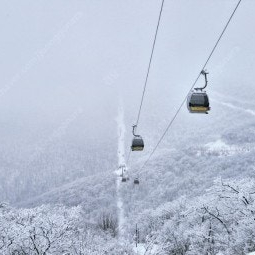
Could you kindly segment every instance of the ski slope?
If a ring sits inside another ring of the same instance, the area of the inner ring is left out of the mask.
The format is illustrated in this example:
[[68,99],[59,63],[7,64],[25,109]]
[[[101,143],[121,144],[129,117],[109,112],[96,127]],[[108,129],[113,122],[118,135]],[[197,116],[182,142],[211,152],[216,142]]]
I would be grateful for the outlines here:
[[231,109],[243,112],[244,113],[249,114],[253,116],[255,116],[255,111],[251,109],[235,105],[232,103],[224,101],[226,100],[221,101],[214,99],[216,98],[212,98],[209,100],[218,104],[220,104]]
[[[116,191],[118,214],[118,233],[119,243],[124,244],[125,244],[126,240],[125,225],[126,221],[123,203],[123,200],[121,194],[122,185],[125,185],[125,183],[122,183],[121,178],[122,170],[120,167],[115,171],[116,177]],[[118,166],[122,166],[126,166],[125,157],[125,134],[126,130],[124,120],[124,113],[123,108],[124,107],[120,106],[118,116],[116,120],[117,120],[118,132],[118,149],[117,153],[118,159]],[[137,247],[134,243],[133,249],[135,254],[140,255],[145,254],[146,250],[143,244],[138,244]],[[128,177],[127,168],[125,167],[124,177]]]
[[[122,173],[122,169],[118,168],[115,172],[116,176],[116,194],[117,198],[118,218],[119,241],[124,243],[125,237],[124,239],[125,233],[124,229],[125,219],[124,214],[123,203],[122,198],[120,193],[121,185],[121,179],[120,177]],[[118,116],[116,120],[117,120],[118,132],[118,149],[117,153],[118,159],[118,166],[124,166],[125,164],[125,130],[123,106],[120,106]]]

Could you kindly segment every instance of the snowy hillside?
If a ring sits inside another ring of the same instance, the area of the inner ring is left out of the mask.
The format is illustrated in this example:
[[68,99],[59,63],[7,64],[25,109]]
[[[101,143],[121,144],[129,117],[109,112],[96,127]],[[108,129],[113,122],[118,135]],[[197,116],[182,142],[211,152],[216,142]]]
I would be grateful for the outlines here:
[[[130,181],[121,184],[120,176],[118,185],[121,189],[116,192],[115,175],[111,172],[90,176],[42,195],[19,205],[33,207],[43,204],[62,204],[70,206],[80,205],[83,210],[85,220],[95,224],[104,213],[110,214],[115,220],[119,222],[117,196],[121,196],[125,220],[121,224],[125,237],[131,250],[134,243],[135,225],[138,225],[140,233],[141,250],[147,250],[147,254],[179,254],[176,250],[182,250],[182,254],[203,254],[201,247],[206,250],[225,251],[229,254],[241,254],[245,250],[250,251],[255,248],[253,244],[253,234],[244,236],[240,233],[252,233],[253,223],[249,217],[252,213],[255,199],[254,164],[254,148],[255,144],[253,127],[255,123],[250,117],[249,111],[245,116],[242,111],[234,111],[227,109],[224,113],[224,123],[220,122],[213,133],[209,131],[215,126],[210,125],[201,127],[199,134],[195,132],[195,127],[190,127],[190,134],[183,135],[182,128],[176,131],[175,136],[169,138],[168,145],[163,146],[153,160],[139,176],[140,180],[140,186],[133,185],[133,180],[136,176],[136,172],[140,165],[139,160],[135,165],[132,156],[130,161],[132,165],[129,170]],[[230,129],[226,124],[229,118],[229,123],[243,115],[242,124],[232,125]],[[211,113],[210,121],[218,121],[222,116]],[[208,239],[208,245],[197,245],[198,240],[202,243]],[[190,140],[189,144],[182,144],[182,140]],[[174,244],[171,238],[177,238],[178,242]],[[119,164],[125,163],[124,159],[120,159]],[[219,106],[215,105],[214,110],[217,111]],[[117,152],[123,155],[119,148]],[[192,252],[186,253],[192,247]],[[226,234],[230,237],[225,240]],[[232,100],[225,102],[231,104]],[[245,247],[247,241],[250,245]],[[253,109],[250,104],[248,109]],[[204,115],[197,118],[202,119]],[[212,244],[217,242],[217,246]]]
[[[254,85],[255,49],[254,23],[255,0],[208,1],[198,0],[154,1],[150,0],[134,1],[73,1],[11,0],[0,2],[1,53],[0,118],[0,255],[252,255],[255,250],[255,93]],[[193,101],[187,95],[194,87],[199,97]],[[133,138],[143,141],[144,145],[130,147]],[[210,111],[207,114],[190,113],[193,111]]]

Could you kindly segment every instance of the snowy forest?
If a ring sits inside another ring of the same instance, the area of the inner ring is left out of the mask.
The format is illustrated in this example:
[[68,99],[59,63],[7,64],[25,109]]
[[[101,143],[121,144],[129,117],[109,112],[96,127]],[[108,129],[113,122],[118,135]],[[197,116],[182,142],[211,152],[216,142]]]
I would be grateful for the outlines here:
[[[0,124],[0,255],[196,255],[255,255],[255,71],[255,33],[255,0],[195,0],[87,1],[1,0],[0,5],[1,51]],[[191,105],[192,97],[198,95],[208,96],[209,100],[207,105]],[[144,141],[143,145],[135,145],[135,139]]]

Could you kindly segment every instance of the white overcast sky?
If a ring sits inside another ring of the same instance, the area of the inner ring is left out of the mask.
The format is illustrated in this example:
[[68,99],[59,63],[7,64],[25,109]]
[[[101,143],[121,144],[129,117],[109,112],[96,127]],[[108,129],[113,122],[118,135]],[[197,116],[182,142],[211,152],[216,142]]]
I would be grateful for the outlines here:
[[[80,120],[76,124],[81,129],[88,129],[88,132],[104,134],[104,129],[114,125],[114,117],[117,111],[119,97],[123,97],[129,120],[133,121],[136,117],[161,2],[157,0],[88,0],[54,0],[50,1],[42,0],[0,0],[0,63],[1,75],[0,122],[19,125],[38,136],[48,128],[48,132],[61,121],[71,116],[80,106],[84,111]],[[173,109],[181,102],[201,68],[237,2],[233,0],[166,0],[163,12],[143,111],[161,110],[166,108]],[[224,91],[222,84],[234,95],[246,86],[250,89],[254,80],[255,4],[255,0],[243,0],[227,32],[208,66],[210,86],[207,90]],[[45,51],[43,58],[38,58],[36,54]],[[225,71],[219,72],[219,65]]]

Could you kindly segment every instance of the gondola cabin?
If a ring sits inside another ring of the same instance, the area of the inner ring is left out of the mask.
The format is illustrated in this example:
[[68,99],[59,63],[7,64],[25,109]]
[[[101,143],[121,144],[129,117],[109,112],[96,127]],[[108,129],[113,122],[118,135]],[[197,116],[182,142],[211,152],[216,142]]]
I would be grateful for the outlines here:
[[139,179],[137,178],[134,179],[134,184],[140,185],[139,184]]
[[134,151],[142,151],[144,148],[144,142],[141,136],[137,136],[139,137],[134,137],[132,141],[131,150]]
[[203,113],[208,114],[208,112],[210,109],[209,103],[209,99],[207,93],[204,91],[192,91],[187,98],[187,106],[190,113]]
[[126,182],[127,181],[126,177],[122,177],[122,182]]

